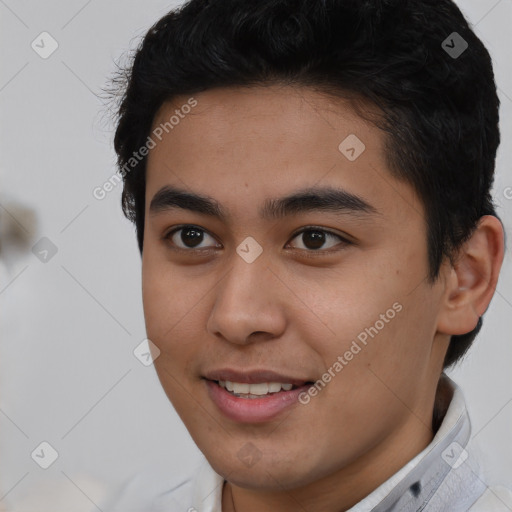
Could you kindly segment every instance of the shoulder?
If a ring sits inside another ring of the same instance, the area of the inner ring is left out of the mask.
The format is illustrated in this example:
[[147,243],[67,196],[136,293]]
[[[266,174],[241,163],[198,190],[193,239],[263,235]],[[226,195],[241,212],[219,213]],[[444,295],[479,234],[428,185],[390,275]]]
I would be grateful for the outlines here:
[[468,512],[508,512],[512,511],[512,491],[502,486],[493,486],[487,488],[477,501],[471,507]]

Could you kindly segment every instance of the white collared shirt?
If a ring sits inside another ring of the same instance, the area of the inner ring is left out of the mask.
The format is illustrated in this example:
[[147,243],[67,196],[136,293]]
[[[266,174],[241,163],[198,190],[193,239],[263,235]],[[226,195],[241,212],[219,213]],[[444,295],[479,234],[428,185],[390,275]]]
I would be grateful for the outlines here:
[[[489,487],[486,483],[477,461],[471,452],[468,443],[471,432],[471,425],[462,391],[449,377],[443,375],[453,395],[440,426],[430,444],[396,473],[347,512],[512,512],[512,492],[504,487]],[[113,503],[102,507],[103,512],[222,512],[222,494],[224,479],[213,470],[204,456],[197,470],[193,475],[181,479],[166,489],[155,489],[155,479],[142,475],[130,484]]]

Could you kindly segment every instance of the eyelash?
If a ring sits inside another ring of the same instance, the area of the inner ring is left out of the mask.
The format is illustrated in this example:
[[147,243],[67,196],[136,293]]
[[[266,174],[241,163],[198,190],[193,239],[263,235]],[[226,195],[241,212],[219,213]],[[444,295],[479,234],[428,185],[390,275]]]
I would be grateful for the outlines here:
[[[303,252],[306,257],[313,257],[332,254],[333,252],[337,252],[350,245],[354,245],[354,242],[350,241],[338,234],[320,227],[314,226],[307,226],[297,231],[291,236],[291,240],[303,233],[312,231],[319,232],[338,238],[342,244],[342,248],[337,250],[329,249],[319,249],[315,250],[311,249],[299,249],[293,248],[294,250]],[[216,248],[205,248],[199,249],[178,247],[173,244],[171,240],[176,233],[187,228],[192,228],[201,232],[206,233],[214,238],[208,231],[195,225],[186,224],[174,227],[171,231],[168,232],[161,238],[166,242],[172,245],[172,250],[188,253],[196,253],[200,252],[207,253],[214,251]]]

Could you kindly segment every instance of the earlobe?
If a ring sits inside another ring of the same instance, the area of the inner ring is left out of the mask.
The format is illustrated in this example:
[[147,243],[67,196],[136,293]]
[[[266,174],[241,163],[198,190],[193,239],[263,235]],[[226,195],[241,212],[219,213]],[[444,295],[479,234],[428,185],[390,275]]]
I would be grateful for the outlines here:
[[472,331],[487,308],[494,294],[504,256],[504,234],[502,225],[498,218],[494,216],[486,215],[481,218],[477,227],[471,237],[459,250],[455,263],[450,266],[445,284],[445,289],[438,318],[438,332],[451,335],[461,335]]

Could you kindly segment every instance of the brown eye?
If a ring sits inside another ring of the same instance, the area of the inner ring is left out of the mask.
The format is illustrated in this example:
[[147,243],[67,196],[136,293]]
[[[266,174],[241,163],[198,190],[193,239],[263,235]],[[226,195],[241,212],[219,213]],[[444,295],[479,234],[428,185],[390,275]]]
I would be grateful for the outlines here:
[[206,238],[206,242],[210,238],[214,246],[219,247],[214,238],[204,230],[195,226],[188,225],[186,226],[182,226],[173,230],[164,237],[165,239],[170,241],[172,244],[181,249],[203,249],[210,248],[212,244],[201,247],[200,245]]
[[325,244],[326,236],[325,232],[311,230],[309,231],[304,231],[302,234],[302,241],[308,249],[320,249]]
[[[298,247],[296,248],[312,251],[317,251],[320,249],[329,249],[338,245],[339,245],[340,241],[343,246],[351,243],[341,236],[326,230],[315,228],[308,228],[296,233],[293,239],[298,239],[302,242],[302,247]],[[326,242],[329,245],[325,246]],[[329,241],[333,242],[335,243],[329,243]]]
[[195,247],[201,243],[204,237],[203,233],[202,231],[192,227],[193,228],[180,229],[181,233],[180,240],[185,246],[190,247]]

